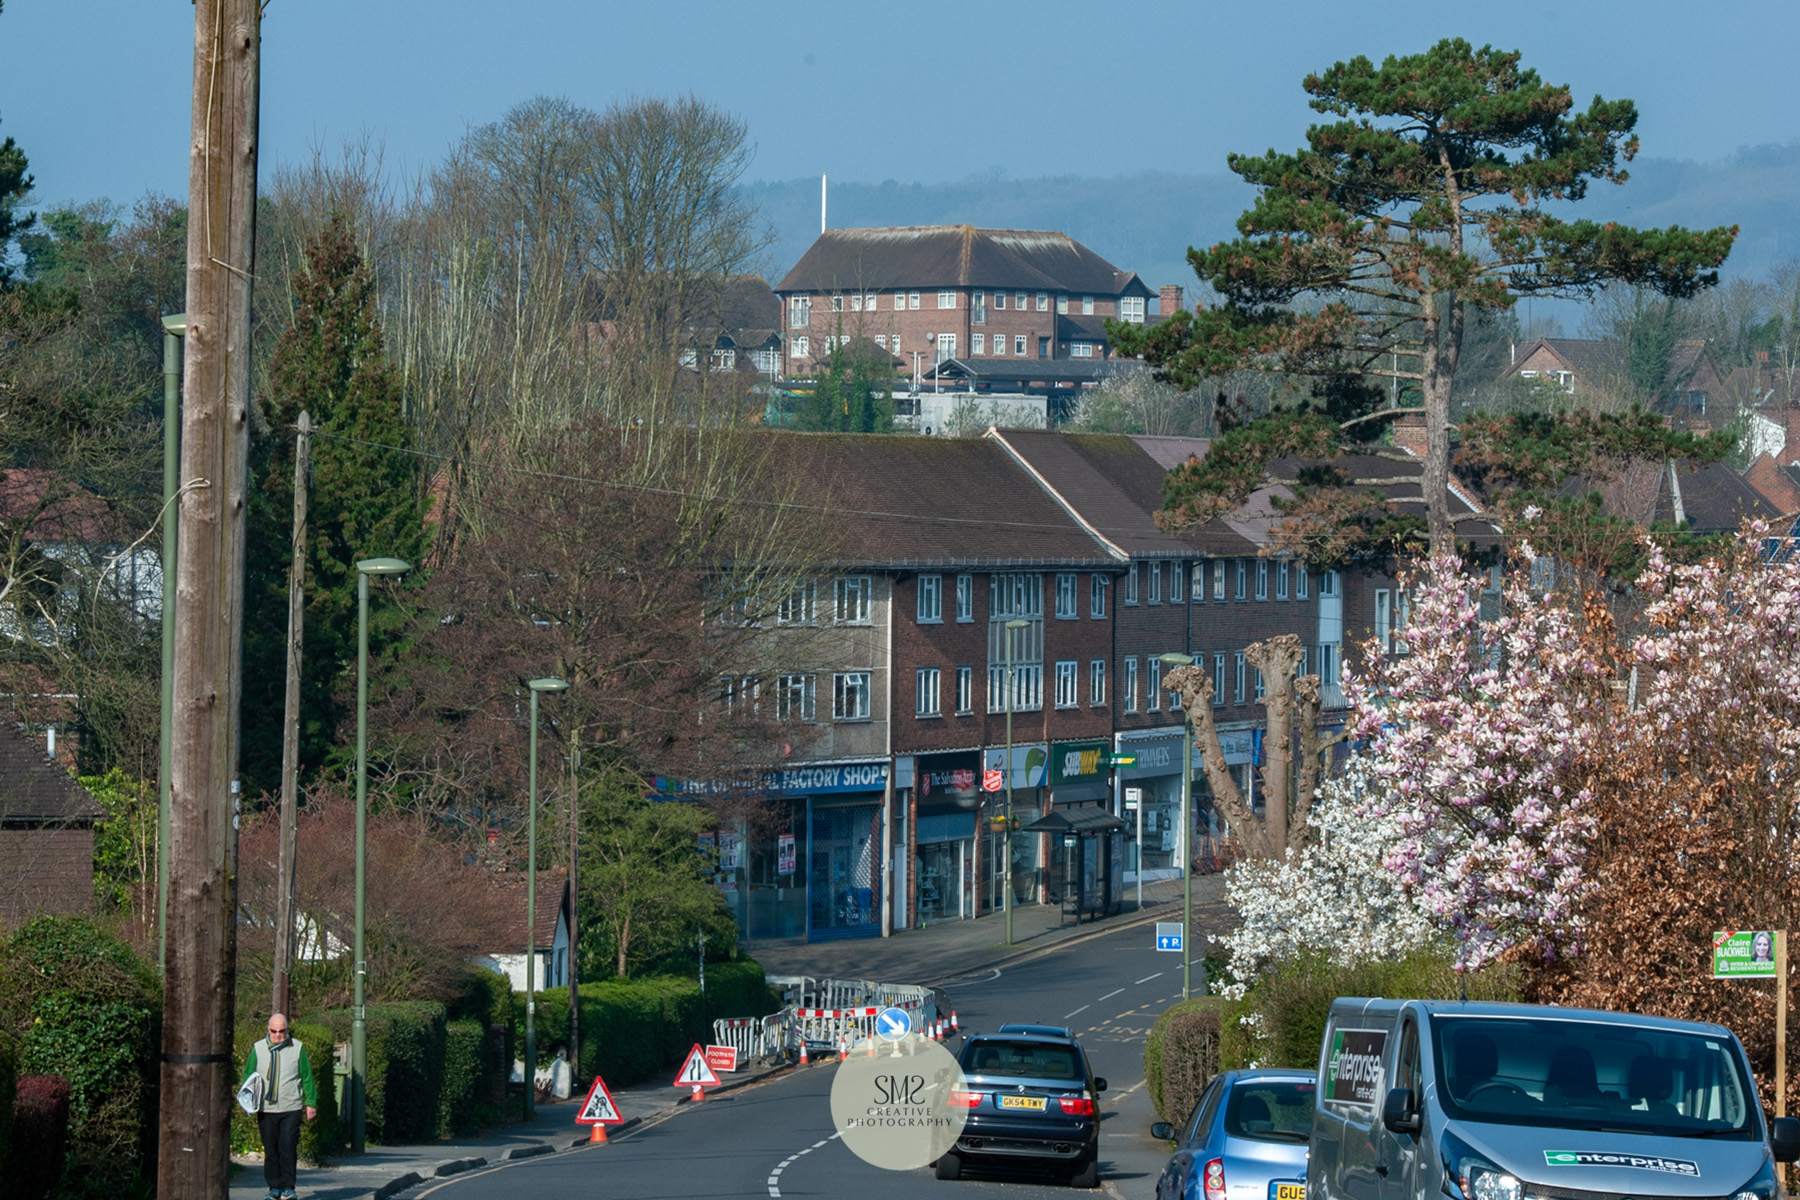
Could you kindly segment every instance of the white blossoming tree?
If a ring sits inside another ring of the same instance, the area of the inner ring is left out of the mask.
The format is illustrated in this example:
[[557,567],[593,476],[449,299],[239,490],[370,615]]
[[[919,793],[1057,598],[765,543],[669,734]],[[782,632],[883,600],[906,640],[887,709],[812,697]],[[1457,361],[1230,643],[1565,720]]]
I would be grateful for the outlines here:
[[1229,950],[1229,970],[1237,991],[1263,973],[1270,964],[1308,954],[1325,954],[1341,965],[1376,959],[1398,958],[1442,935],[1443,927],[1384,865],[1404,837],[1396,821],[1362,814],[1367,768],[1359,756],[1320,789],[1311,816],[1314,841],[1279,860],[1246,860],[1227,876],[1227,898],[1242,917],[1239,929],[1214,939]]

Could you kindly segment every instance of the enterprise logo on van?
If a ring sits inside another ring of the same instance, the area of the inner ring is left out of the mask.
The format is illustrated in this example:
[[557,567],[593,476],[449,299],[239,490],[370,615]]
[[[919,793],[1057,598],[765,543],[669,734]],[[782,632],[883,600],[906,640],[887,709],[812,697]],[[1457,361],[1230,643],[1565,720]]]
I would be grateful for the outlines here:
[[1545,1150],[1544,1155],[1547,1166],[1582,1166],[1621,1167],[1657,1171],[1698,1178],[1700,1173],[1697,1163],[1690,1160],[1680,1160],[1659,1156],[1593,1152]]
[[1381,1030],[1344,1029],[1333,1032],[1326,1073],[1327,1093],[1325,1098],[1330,1101],[1373,1107],[1378,1084],[1382,1075],[1382,1060],[1387,1033]]

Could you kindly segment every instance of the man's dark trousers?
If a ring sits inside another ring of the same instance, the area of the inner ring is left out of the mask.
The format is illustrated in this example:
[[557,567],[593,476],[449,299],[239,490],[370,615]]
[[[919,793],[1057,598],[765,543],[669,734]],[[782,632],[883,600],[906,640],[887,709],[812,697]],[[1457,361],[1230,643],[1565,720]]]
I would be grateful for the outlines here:
[[302,1110],[275,1113],[265,1112],[259,1114],[260,1131],[265,1153],[264,1170],[266,1185],[272,1190],[292,1191],[296,1185],[296,1162]]

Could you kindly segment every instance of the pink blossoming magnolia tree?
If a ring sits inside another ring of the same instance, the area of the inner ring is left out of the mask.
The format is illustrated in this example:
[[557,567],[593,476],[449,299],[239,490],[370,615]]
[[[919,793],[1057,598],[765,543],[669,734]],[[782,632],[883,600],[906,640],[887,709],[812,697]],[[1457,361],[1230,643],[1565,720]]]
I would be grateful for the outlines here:
[[1384,865],[1455,938],[1457,969],[1473,971],[1519,949],[1554,958],[1580,949],[1581,903],[1593,886],[1583,867],[1596,830],[1590,784],[1597,762],[1607,751],[1614,711],[1611,658],[1585,630],[1586,620],[1555,598],[1532,594],[1522,576],[1507,587],[1504,617],[1482,623],[1475,582],[1452,555],[1429,558],[1414,581],[1405,643],[1390,654],[1371,644],[1363,673],[1345,672],[1345,689],[1352,703],[1351,736],[1363,742],[1368,788],[1360,811],[1365,819],[1392,824],[1394,835]]

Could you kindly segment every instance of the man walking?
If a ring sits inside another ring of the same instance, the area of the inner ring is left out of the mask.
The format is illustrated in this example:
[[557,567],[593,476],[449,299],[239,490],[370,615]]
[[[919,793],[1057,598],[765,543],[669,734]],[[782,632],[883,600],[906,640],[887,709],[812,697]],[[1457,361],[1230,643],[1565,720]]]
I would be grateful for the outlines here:
[[277,1012],[268,1021],[267,1036],[254,1045],[246,1063],[245,1082],[258,1075],[262,1080],[262,1101],[258,1119],[264,1150],[264,1172],[269,1191],[266,1200],[295,1200],[296,1162],[302,1110],[308,1122],[316,1117],[317,1091],[312,1069],[304,1046],[290,1037],[288,1018]]

